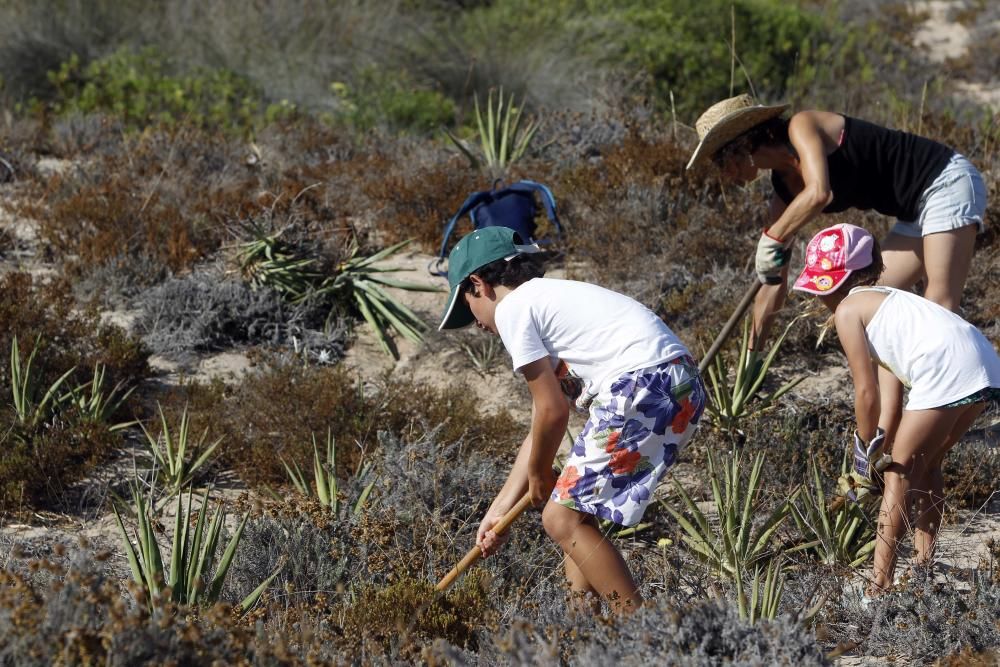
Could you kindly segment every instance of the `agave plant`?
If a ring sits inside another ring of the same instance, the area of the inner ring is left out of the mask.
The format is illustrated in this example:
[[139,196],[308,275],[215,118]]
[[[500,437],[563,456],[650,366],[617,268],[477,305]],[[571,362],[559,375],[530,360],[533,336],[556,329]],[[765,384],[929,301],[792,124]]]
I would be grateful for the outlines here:
[[668,504],[667,509],[684,531],[683,539],[694,552],[705,561],[714,572],[735,580],[743,577],[744,573],[763,564],[775,554],[770,545],[771,539],[789,513],[787,501],[780,504],[756,528],[754,518],[759,515],[762,496],[761,478],[765,457],[760,453],[754,460],[745,484],[740,477],[744,459],[738,454],[731,456],[728,462],[720,467],[711,451],[708,451],[708,470],[713,497],[719,520],[714,524],[678,482],[673,482],[690,518]]
[[[321,462],[315,434],[311,437],[314,452],[313,465],[313,479],[314,485],[311,489],[305,475],[295,461],[290,464],[280,459],[292,484],[299,493],[307,497],[313,496],[313,489],[320,504],[331,509],[332,514],[339,515],[348,508],[343,505],[340,485],[336,476],[336,446],[332,434],[328,429],[326,447],[326,463]],[[350,515],[357,515],[364,509],[375,483],[374,479],[365,486],[350,506]],[[368,477],[371,470],[371,463],[365,463],[357,473],[357,478],[363,480]]]
[[[792,517],[804,541],[787,552],[801,551],[812,554],[822,562],[829,565],[837,564],[857,567],[867,560],[875,548],[875,522],[862,505],[855,503],[828,503],[817,466],[811,462],[811,484],[804,486],[794,495],[791,507]],[[851,467],[846,453],[842,466],[842,471],[845,475]]]
[[722,353],[716,355],[713,364],[709,365],[708,371],[711,388],[707,409],[715,425],[726,431],[736,431],[741,421],[764,410],[805,379],[804,375],[791,380],[769,395],[761,395],[760,391],[767,374],[781,346],[791,329],[801,316],[794,318],[774,342],[767,356],[762,359],[757,351],[748,351],[750,324],[750,316],[744,319],[741,345],[733,382],[729,383],[729,367]]
[[441,288],[396,280],[385,275],[405,270],[395,267],[376,267],[376,263],[393,255],[412,241],[406,240],[366,257],[358,255],[359,249],[356,241],[352,242],[349,257],[337,267],[335,275],[323,281],[314,295],[344,295],[353,303],[374,332],[383,350],[398,358],[398,352],[388,336],[392,328],[406,339],[419,343],[427,326],[411,309],[389,295],[382,287],[390,287],[413,291],[440,292]]
[[10,360],[12,400],[18,424],[24,427],[31,428],[48,419],[58,407],[60,388],[74,371],[75,367],[68,370],[49,386],[43,395],[39,396],[38,378],[32,366],[39,347],[40,337],[36,338],[35,344],[26,362],[22,361],[16,334],[12,339]]
[[736,578],[738,616],[754,624],[761,619],[774,619],[777,615],[779,606],[784,590],[785,576],[782,563],[780,558],[775,558],[764,567],[755,567],[752,580],[749,600],[742,576]]
[[311,268],[317,261],[310,258],[301,258],[280,240],[281,231],[270,234],[258,225],[251,225],[253,239],[237,245],[236,258],[242,277],[254,288],[271,288],[289,300],[301,299],[322,276]]
[[481,155],[477,155],[467,144],[446,129],[447,136],[466,157],[475,169],[485,168],[495,176],[502,174],[508,167],[522,157],[527,150],[541,122],[533,118],[522,125],[523,108],[515,105],[513,92],[505,102],[502,87],[498,93],[495,106],[492,88],[488,94],[485,116],[479,107],[478,96],[474,96],[474,112],[480,145]]
[[[93,376],[92,380],[71,390],[67,394],[60,398],[60,402],[72,404],[91,421],[97,423],[109,423],[111,418],[130,396],[134,388],[129,389],[123,392],[124,382],[119,382],[107,392],[104,387],[105,375],[105,367],[101,365],[95,365]],[[113,432],[127,428],[137,423],[136,420],[109,425],[109,430]]]
[[186,406],[182,414],[176,433],[171,432],[161,406],[158,404],[161,426],[161,433],[155,437],[142,424],[141,427],[146,437],[146,443],[154,462],[158,476],[162,481],[170,495],[180,492],[181,488],[188,485],[213,453],[221,441],[221,438],[210,445],[205,446],[208,429],[205,429],[197,443],[190,447],[190,428],[188,412]]
[[[126,528],[116,504],[112,505],[134,581],[147,592],[146,603],[151,609],[158,598],[168,593],[173,602],[190,605],[209,605],[217,601],[250,513],[244,515],[217,562],[217,556],[224,517],[218,503],[211,519],[207,523],[209,491],[204,491],[193,532],[191,528],[193,490],[189,488],[186,508],[183,502],[183,493],[178,493],[169,565],[166,570],[156,535],[151,510],[152,500],[141,491],[137,484],[132,484],[132,498],[136,521],[135,543]],[[280,567],[239,603],[241,610],[246,611],[254,605],[280,571]],[[205,579],[214,570],[211,580]]]

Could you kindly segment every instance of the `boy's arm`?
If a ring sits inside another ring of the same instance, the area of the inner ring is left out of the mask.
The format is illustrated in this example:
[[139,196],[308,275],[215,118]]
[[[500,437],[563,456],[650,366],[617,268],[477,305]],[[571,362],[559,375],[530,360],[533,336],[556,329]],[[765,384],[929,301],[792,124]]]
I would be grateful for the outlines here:
[[477,543],[485,557],[492,555],[507,539],[503,536],[497,536],[491,529],[502,517],[524,494],[526,489],[532,492],[533,503],[537,506],[546,502],[554,484],[552,464],[566,429],[569,412],[569,407],[548,358],[543,358],[527,365],[522,369],[533,397],[531,430],[522,444],[507,479],[488,510],[479,527],[477,534]]
[[566,430],[569,413],[569,406],[548,357],[527,364],[522,370],[532,396],[533,405],[532,424],[530,436],[532,440],[527,462],[528,491],[531,495],[533,506],[545,504],[556,481],[551,467]]
[[858,435],[868,443],[875,437],[880,413],[880,398],[876,370],[869,350],[864,324],[858,311],[846,300],[837,307],[835,321],[838,336],[848,361],[855,389],[855,410]]

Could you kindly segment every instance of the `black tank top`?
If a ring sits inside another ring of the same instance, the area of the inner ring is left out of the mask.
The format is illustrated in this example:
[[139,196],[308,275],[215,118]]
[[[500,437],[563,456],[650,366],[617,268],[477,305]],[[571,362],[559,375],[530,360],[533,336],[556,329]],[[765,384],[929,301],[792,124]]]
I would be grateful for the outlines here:
[[[834,199],[822,213],[835,213],[851,208],[866,210],[871,209],[904,221],[916,221],[919,201],[923,193],[938,176],[955,153],[953,149],[932,140],[902,131],[885,128],[865,121],[845,116],[845,127],[843,141],[827,158],[830,184]],[[771,180],[776,193],[787,205],[795,198],[776,172],[772,172]]]

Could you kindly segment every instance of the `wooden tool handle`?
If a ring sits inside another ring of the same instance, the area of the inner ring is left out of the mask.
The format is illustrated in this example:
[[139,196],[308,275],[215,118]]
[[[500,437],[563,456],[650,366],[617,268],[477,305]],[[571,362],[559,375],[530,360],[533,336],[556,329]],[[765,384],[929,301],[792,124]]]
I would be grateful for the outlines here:
[[[482,557],[482,552],[478,546],[473,546],[470,550],[454,568],[438,582],[434,590],[443,591],[450,587],[459,576]],[[530,496],[526,493],[495,525],[492,529],[498,536],[505,533],[510,526],[531,504]]]
[[762,284],[759,280],[754,279],[753,283],[744,295],[741,301],[707,352],[706,352],[699,365],[699,372],[704,373],[733,330],[742,318],[752,303]]

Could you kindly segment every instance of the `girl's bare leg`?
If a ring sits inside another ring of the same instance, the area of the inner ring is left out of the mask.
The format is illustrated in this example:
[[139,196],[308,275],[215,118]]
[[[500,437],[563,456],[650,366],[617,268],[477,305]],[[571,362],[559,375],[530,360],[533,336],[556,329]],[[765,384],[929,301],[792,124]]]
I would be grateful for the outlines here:
[[[885,487],[879,515],[875,553],[872,592],[884,590],[891,584],[898,555],[898,545],[906,531],[909,507],[914,497],[911,491],[927,494],[930,489],[922,488],[926,481],[926,474],[937,451],[946,440],[954,427],[958,410],[933,410],[905,411],[901,420],[892,452],[892,463],[885,472]],[[921,485],[914,489],[914,483]]]
[[916,515],[914,539],[914,546],[916,553],[916,563],[920,565],[929,564],[932,560],[944,502],[942,464],[945,456],[961,438],[987,406],[984,402],[951,409],[957,412],[958,416],[947,440],[934,457],[926,474],[928,493],[924,498],[916,498]]
[[[907,290],[912,288],[924,275],[924,245],[922,239],[890,233],[881,243],[882,255],[885,268],[877,284]],[[889,371],[879,366],[878,375],[880,395],[880,410],[879,425],[886,433],[885,450],[891,451],[902,414],[903,387],[899,380]]]
[[[606,539],[592,520],[588,520],[588,515],[550,501],[544,508],[542,518],[544,527],[548,535],[557,542],[574,566],[573,575],[578,571],[583,579],[571,580],[571,586],[587,586],[609,602],[613,610],[618,613],[632,613],[642,602],[642,598],[623,558],[616,548]],[[567,577],[571,570],[567,566]]]

